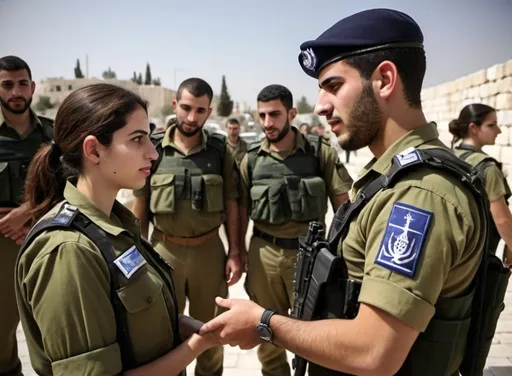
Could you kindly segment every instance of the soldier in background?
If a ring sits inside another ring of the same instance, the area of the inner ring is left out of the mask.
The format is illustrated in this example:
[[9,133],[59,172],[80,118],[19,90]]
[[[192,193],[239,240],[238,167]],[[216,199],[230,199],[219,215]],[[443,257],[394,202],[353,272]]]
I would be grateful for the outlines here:
[[226,126],[227,132],[228,134],[227,145],[233,156],[238,166],[247,152],[247,142],[240,137],[240,122],[236,118],[232,118],[227,121]]
[[[302,135],[291,123],[296,115],[291,92],[283,85],[270,85],[261,90],[257,98],[260,125],[266,137],[263,141],[251,145],[240,166],[241,180],[240,218],[242,239],[245,238],[249,217],[254,221],[253,235],[250,244],[248,256],[248,268],[245,288],[250,298],[262,306],[269,307],[285,316],[293,306],[294,266],[299,245],[297,237],[306,234],[309,221],[316,220],[323,221],[328,208],[327,203],[329,197],[335,212],[346,200],[353,181],[326,138],[314,134]],[[263,376],[286,376],[291,374],[285,350],[263,342],[258,350],[258,357],[262,365]]]
[[5,56],[0,59],[0,198],[0,249],[1,253],[0,272],[0,300],[1,304],[0,315],[0,375],[21,375],[21,363],[18,357],[17,350],[16,330],[19,322],[19,317],[15,299],[14,282],[14,270],[17,253],[28,231],[27,224],[30,218],[28,205],[21,205],[26,175],[28,166],[41,143],[50,142],[53,137],[53,120],[37,116],[30,108],[35,87],[28,64],[20,58],[15,56]]
[[[213,301],[216,295],[227,296],[229,286],[239,281],[241,272],[238,245],[238,170],[231,154],[226,145],[226,137],[218,133],[207,133],[202,129],[212,110],[211,105],[213,91],[208,83],[199,78],[190,78],[180,84],[173,104],[176,114],[175,122],[164,132],[154,133],[151,137],[159,153],[159,159],[153,163],[150,176],[144,188],[133,192],[136,197],[133,212],[141,221],[141,234],[147,238],[150,219],[154,226],[151,241],[157,252],[174,267],[173,278],[175,283],[179,310],[182,314],[188,297],[190,315],[203,322],[210,320],[220,312]],[[223,348],[219,346],[208,350],[198,357],[195,376],[223,375]],[[226,224],[229,248],[227,257],[218,229],[222,223]]]

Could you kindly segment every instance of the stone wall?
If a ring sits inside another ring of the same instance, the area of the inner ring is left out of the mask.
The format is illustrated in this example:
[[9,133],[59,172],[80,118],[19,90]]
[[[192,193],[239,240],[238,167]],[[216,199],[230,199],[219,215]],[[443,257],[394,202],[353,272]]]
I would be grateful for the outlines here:
[[496,145],[484,147],[484,151],[498,160],[502,161],[510,179],[512,172],[512,59],[505,63],[495,65],[491,67],[443,84],[422,90],[423,107],[427,120],[436,122],[443,142],[450,146],[452,136],[448,130],[448,123],[457,117],[462,108],[466,105],[472,103],[482,103],[496,108],[498,123],[502,131],[496,141]]

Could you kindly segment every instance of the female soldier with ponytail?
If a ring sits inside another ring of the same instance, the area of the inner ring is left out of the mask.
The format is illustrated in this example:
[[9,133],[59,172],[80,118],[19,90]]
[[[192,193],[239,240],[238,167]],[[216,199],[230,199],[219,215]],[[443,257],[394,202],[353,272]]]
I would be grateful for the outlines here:
[[139,221],[115,199],[120,189],[138,189],[144,186],[152,161],[157,158],[157,152],[148,138],[149,126],[146,103],[134,93],[113,85],[99,84],[76,90],[64,100],[56,116],[54,144],[41,147],[30,166],[25,191],[37,223],[20,251],[16,267],[16,292],[19,309],[33,368],[40,375],[178,375],[199,354],[218,343],[214,335],[202,336],[193,334],[201,324],[189,318],[178,317],[170,268],[141,237]]
[[487,194],[490,202],[490,208],[494,223],[491,235],[491,248],[496,249],[501,237],[506,245],[503,258],[504,263],[507,267],[512,267],[512,215],[509,209],[507,201],[511,194],[510,188],[502,171],[502,165],[482,151],[482,147],[488,145],[494,145],[496,138],[501,132],[497,122],[496,112],[494,108],[483,104],[469,104],[463,108],[459,115],[458,119],[452,120],[449,124],[449,131],[453,134],[452,149],[458,141],[462,141],[454,150],[456,155],[474,167],[477,172],[483,177]]

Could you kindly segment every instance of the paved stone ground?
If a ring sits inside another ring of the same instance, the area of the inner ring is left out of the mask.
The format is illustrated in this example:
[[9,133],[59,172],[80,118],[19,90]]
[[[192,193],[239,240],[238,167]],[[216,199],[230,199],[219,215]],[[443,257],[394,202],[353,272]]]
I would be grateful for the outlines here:
[[[510,284],[506,296],[506,307],[500,318],[487,363],[487,368],[483,376],[499,376],[512,375],[512,284]],[[256,349],[248,351],[243,351],[237,348],[233,348],[229,346],[225,346],[225,354],[224,365],[225,369],[224,376],[257,376],[261,375],[260,366],[256,353]],[[355,157],[352,153],[350,163],[346,166],[354,180],[363,165],[371,158],[368,150],[360,150]],[[25,376],[31,376],[36,375],[30,365],[30,361],[23,333],[20,326],[18,330],[18,341],[20,354],[23,364],[23,368]],[[234,286],[230,288],[230,297],[248,299],[243,287],[243,279]],[[187,369],[189,375],[193,375],[194,362]],[[332,216],[332,211],[328,215],[328,224]],[[246,241],[249,241],[251,228],[248,234]],[[291,363],[292,354],[288,354]],[[343,154],[342,161],[346,160]]]

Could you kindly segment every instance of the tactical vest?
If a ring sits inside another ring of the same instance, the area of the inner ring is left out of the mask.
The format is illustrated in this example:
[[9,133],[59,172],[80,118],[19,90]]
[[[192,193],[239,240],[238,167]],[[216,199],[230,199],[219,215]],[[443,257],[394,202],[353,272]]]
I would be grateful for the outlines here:
[[43,117],[39,117],[42,124],[42,137],[39,139],[34,139],[16,140],[8,137],[0,136],[0,207],[16,207],[20,205],[23,199],[23,194],[25,182],[29,165],[35,154],[43,142],[50,142],[53,138],[53,120]]
[[[482,375],[495,331],[499,316],[504,307],[504,299],[510,273],[489,248],[489,237],[486,235],[486,244],[477,273],[469,289],[461,296],[450,298],[439,297],[435,305],[435,313],[424,332],[420,333],[397,375],[409,376],[454,375],[473,376]],[[328,242],[332,252],[336,252],[339,243],[345,239],[352,221],[379,191],[390,188],[406,174],[423,166],[443,170],[459,178],[470,189],[479,205],[479,210],[483,223],[482,231],[488,232],[490,221],[487,198],[482,180],[471,167],[448,151],[443,149],[414,149],[414,155],[406,161],[395,156],[390,171],[365,185],[358,193],[353,202],[346,202],[339,208],[334,217],[329,231]],[[323,309],[323,318],[344,317],[336,310],[340,310],[338,302],[347,294],[339,289],[325,299],[326,304],[332,304],[333,309]],[[309,374],[313,376],[345,375],[331,370],[310,363]],[[345,303],[342,310],[347,308]]]
[[[38,222],[31,230],[19,251],[17,263],[25,251],[38,236],[45,231],[60,230],[77,230],[91,240],[100,251],[109,268],[110,274],[110,297],[116,321],[116,338],[120,348],[123,370],[131,369],[141,365],[134,363],[133,351],[131,343],[126,310],[117,292],[120,288],[120,278],[125,278],[114,262],[117,257],[115,253],[113,244],[105,232],[75,207],[65,202],[57,214],[52,217],[46,218]],[[177,302],[173,281],[170,276],[161,271],[173,269],[153,248],[145,239],[141,238],[142,245],[148,253],[154,255],[160,268],[155,267],[155,269],[170,292],[176,308]],[[168,312],[169,317],[175,316],[176,325],[173,329],[174,337],[174,348],[180,345],[178,311],[174,312]]]
[[321,176],[321,167],[319,161],[322,142],[322,136],[308,134],[304,153],[300,149],[283,160],[278,160],[268,154],[259,155],[260,143],[251,144],[248,150],[248,173],[250,181],[250,196],[251,200],[250,215],[251,220],[275,224],[279,224],[289,221],[305,222],[322,218],[327,211],[327,194],[326,185]]
[[160,132],[153,135],[152,139],[159,153],[159,158],[153,164],[150,182],[150,213],[155,214],[163,214],[174,213],[177,200],[190,200],[193,209],[197,211],[214,212],[220,212],[224,210],[223,179],[223,166],[226,149],[226,137],[218,133],[207,134],[206,148],[197,153],[183,157],[175,155],[176,151],[172,148],[163,148],[162,143],[165,132]]
[[[485,185],[485,171],[489,166],[496,165],[503,172],[502,164],[495,159],[491,157],[486,155],[484,159],[483,159],[473,167],[476,172],[483,180]],[[462,160],[466,161],[469,157],[475,153],[485,154],[485,153],[478,151],[474,146],[466,144],[462,144],[454,148],[462,152],[459,156]],[[501,237],[494,222],[495,221],[491,221],[490,236],[490,249],[496,250],[501,239]],[[508,183],[506,178],[504,176],[503,181],[505,189],[505,200],[508,204],[509,199],[511,196],[511,190]]]

